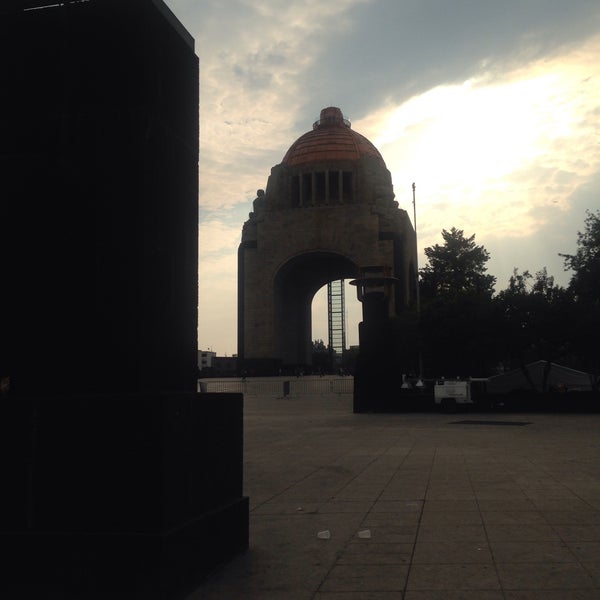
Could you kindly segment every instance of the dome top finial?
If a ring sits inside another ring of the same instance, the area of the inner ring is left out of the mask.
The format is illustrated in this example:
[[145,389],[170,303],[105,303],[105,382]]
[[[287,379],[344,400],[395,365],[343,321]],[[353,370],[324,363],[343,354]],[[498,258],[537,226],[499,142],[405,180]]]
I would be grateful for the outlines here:
[[336,107],[326,107],[321,110],[319,119],[313,123],[313,130],[323,127],[332,126],[343,126],[351,129],[351,124],[349,120],[345,118],[340,108]]

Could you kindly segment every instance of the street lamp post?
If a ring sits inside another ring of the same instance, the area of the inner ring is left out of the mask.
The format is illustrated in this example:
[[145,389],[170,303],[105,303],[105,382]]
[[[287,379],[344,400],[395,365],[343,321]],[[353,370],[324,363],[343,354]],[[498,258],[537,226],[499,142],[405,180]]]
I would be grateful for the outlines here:
[[415,239],[415,251],[416,249],[415,260],[416,266],[415,271],[416,307],[419,331],[418,348],[418,380],[415,387],[422,388],[423,386],[423,364],[421,344],[420,333],[420,321],[421,317],[420,312],[420,290],[419,279],[418,256],[418,240],[417,227],[416,204],[416,185],[413,181],[412,186],[413,208]]
[[361,268],[360,277],[349,283],[357,287],[357,298],[362,303],[363,319],[359,326],[359,352],[354,379],[354,413],[374,412],[385,405],[391,389],[388,379],[392,376],[386,368],[386,346],[385,342],[389,319],[389,303],[392,287],[398,279],[391,276],[391,268],[378,266]]

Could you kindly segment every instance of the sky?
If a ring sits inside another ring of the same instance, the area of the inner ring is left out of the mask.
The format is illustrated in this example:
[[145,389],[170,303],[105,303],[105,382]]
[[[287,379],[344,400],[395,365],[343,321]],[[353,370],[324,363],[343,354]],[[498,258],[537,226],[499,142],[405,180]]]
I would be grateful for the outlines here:
[[[558,253],[574,253],[587,210],[600,209],[600,2],[594,0],[338,0],[164,0],[194,38],[200,62],[199,269],[199,348],[230,356],[237,352],[237,247],[257,189],[265,189],[271,168],[280,163],[290,145],[310,129],[324,106],[339,106],[353,127],[379,149],[392,175],[396,199],[414,222],[411,185],[415,182],[419,265],[426,265],[423,249],[442,242],[441,231],[457,227],[489,251],[488,273],[497,277],[496,292],[506,288],[514,268],[534,273],[545,267],[559,285],[567,285],[570,277]],[[321,290],[313,302],[313,339],[327,339],[326,294]],[[351,289],[346,293],[348,344],[356,344],[360,307]]]

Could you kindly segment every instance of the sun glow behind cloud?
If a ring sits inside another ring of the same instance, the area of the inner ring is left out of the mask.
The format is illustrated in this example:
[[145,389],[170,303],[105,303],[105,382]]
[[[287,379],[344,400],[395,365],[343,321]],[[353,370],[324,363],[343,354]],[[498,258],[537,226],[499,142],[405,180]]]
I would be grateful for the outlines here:
[[600,168],[600,151],[597,120],[588,118],[597,109],[600,96],[600,38],[596,38],[584,48],[561,57],[501,75],[482,73],[460,85],[439,86],[398,106],[388,106],[354,124],[380,149],[392,174],[398,199],[405,208],[411,198],[407,195],[411,182],[416,181],[419,191],[419,231],[423,245],[430,245],[441,229],[455,225],[475,232],[480,236],[522,237],[537,232],[544,224],[543,217],[536,215],[535,208],[550,205],[567,211],[571,194]]

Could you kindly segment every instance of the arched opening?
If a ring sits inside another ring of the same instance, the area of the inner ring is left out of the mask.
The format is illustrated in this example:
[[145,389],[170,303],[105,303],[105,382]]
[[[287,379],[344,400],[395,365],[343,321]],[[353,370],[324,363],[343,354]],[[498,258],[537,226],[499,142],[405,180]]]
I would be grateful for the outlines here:
[[[350,279],[344,279],[345,301],[346,339],[346,348],[353,346],[358,346],[359,342],[358,335],[358,325],[362,318],[362,304],[357,300],[356,287],[349,284]],[[313,298],[311,307],[312,317],[312,326],[311,341],[322,339],[327,346],[328,340],[328,313],[327,290],[327,283],[318,290]]]
[[293,257],[280,268],[275,276],[274,289],[276,350],[281,359],[283,367],[304,366],[311,364],[312,346],[312,305],[313,299],[318,290],[330,281],[355,278],[358,267],[348,258],[339,254],[327,252],[311,252]]
[[[345,344],[343,349],[338,348],[340,332],[335,330],[335,314],[330,321],[328,298],[327,283],[314,294],[311,308],[312,314],[312,329],[311,338],[312,342],[322,340],[325,348],[325,356],[318,352],[312,356],[312,367],[313,371],[338,373],[341,369],[347,373],[353,373],[358,353],[358,326],[362,319],[362,305],[356,296],[356,287],[351,285],[349,279],[344,279],[344,300]],[[330,339],[329,330],[331,321],[334,325],[333,340]],[[331,341],[334,347],[332,352],[330,346]]]

